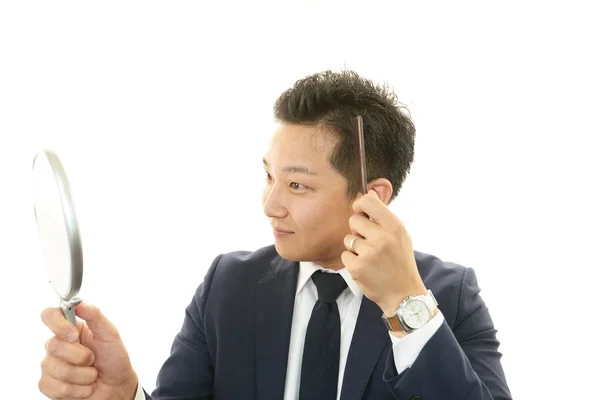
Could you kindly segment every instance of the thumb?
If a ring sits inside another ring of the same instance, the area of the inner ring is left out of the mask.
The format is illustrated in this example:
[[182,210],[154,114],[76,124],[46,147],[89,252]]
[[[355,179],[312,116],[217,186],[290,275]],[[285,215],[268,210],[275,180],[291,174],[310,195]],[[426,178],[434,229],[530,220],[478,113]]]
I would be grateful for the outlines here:
[[89,329],[96,340],[108,341],[119,340],[120,338],[118,331],[114,325],[108,320],[98,307],[82,302],[77,306],[76,311],[77,316],[85,321]]

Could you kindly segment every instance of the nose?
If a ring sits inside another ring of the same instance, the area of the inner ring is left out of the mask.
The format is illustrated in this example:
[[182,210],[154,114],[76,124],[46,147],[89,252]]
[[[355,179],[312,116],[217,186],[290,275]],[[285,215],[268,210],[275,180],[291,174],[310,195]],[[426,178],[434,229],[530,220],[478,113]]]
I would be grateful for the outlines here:
[[270,218],[282,218],[287,215],[287,211],[284,205],[284,194],[279,191],[277,185],[271,185],[266,187],[265,187],[263,195],[263,211],[266,216]]

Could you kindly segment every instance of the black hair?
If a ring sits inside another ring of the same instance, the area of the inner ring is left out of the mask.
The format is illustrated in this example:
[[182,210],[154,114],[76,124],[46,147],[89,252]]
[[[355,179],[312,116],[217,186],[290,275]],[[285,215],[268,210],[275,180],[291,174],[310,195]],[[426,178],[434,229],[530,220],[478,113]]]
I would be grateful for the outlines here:
[[338,73],[328,70],[299,79],[277,99],[274,105],[274,117],[278,122],[288,124],[323,127],[336,133],[339,140],[331,155],[330,162],[348,181],[347,195],[350,199],[357,194],[360,188],[354,178],[357,164],[355,148],[356,137],[353,119],[360,114],[363,120],[368,181],[380,178],[386,178],[392,183],[393,191],[390,201],[396,197],[409,171],[414,158],[415,128],[406,107],[398,102],[396,95],[386,85],[377,85],[353,71],[344,70]]

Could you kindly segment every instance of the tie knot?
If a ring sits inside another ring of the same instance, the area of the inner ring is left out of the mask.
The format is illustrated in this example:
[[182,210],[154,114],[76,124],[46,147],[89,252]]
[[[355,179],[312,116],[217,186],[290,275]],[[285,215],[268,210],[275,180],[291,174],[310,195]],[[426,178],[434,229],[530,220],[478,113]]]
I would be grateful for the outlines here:
[[340,274],[336,273],[328,273],[318,270],[312,276],[312,280],[317,288],[319,301],[320,300],[327,303],[331,303],[335,302],[340,294],[344,291],[347,286],[346,282]]

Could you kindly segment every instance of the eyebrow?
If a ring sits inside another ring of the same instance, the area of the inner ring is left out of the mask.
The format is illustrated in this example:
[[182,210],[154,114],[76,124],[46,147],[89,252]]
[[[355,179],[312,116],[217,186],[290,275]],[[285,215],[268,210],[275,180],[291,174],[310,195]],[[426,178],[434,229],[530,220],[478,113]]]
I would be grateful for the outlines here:
[[[290,165],[283,168],[284,173],[285,172],[294,173],[299,173],[314,176],[316,175],[316,173],[310,170],[308,167],[300,165]],[[269,165],[265,158],[263,158],[263,164],[268,167]]]

